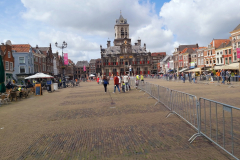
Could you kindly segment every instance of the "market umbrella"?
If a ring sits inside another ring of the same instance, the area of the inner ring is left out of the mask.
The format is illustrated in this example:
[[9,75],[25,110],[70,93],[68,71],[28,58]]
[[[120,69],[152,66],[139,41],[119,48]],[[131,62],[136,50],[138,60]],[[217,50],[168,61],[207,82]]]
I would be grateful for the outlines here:
[[42,73],[35,73],[37,74],[24,78],[26,79],[30,79],[43,78],[53,78],[55,77]]
[[90,73],[89,77],[95,77],[95,75],[91,74]]
[[5,79],[5,72],[2,59],[1,54],[0,56],[0,93],[2,93],[6,92],[6,88],[4,83]]

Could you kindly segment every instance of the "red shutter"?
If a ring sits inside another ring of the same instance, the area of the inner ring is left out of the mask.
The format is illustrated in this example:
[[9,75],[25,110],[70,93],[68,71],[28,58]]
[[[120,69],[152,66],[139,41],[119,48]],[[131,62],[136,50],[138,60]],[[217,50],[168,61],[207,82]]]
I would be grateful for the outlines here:
[[140,64],[142,64],[142,61],[140,61]]
[[111,62],[111,65],[113,65],[113,62]]
[[134,65],[134,61],[132,61],[132,65]]
[[118,76],[118,71],[117,74]]
[[146,61],[143,61],[143,65],[144,63]]
[[109,64],[107,65],[110,65],[110,61]]
[[142,71],[140,71],[140,74],[142,74]]
[[102,64],[105,66],[105,63]]
[[150,71],[148,71],[148,74],[150,74]]
[[118,62],[116,62],[116,65],[118,65]]
[[111,76],[111,72],[109,72],[109,76]]
[[149,64],[149,61],[146,62]]
[[137,61],[135,61],[135,64],[137,64]]

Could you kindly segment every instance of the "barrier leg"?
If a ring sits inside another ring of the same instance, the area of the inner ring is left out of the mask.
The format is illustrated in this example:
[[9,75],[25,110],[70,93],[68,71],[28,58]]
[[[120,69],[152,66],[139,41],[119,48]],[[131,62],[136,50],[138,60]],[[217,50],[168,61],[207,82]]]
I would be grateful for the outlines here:
[[198,137],[202,135],[200,133],[196,133],[187,141],[190,141],[190,144]]
[[172,114],[173,114],[175,113],[171,111],[166,115],[166,119],[167,118]]

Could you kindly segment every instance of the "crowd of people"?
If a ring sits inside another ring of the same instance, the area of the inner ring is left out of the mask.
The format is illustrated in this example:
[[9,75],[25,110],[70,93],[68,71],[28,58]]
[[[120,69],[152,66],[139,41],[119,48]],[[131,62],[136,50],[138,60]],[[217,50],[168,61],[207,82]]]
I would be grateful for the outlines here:
[[[112,93],[116,93],[116,88],[119,93],[123,92],[123,93],[127,92],[131,90],[130,81],[130,76],[127,74],[126,74],[122,76],[121,76],[118,74],[114,75],[113,79],[114,87],[114,92]],[[107,93],[107,87],[109,84],[110,78],[106,76],[103,76],[103,78],[97,77],[97,83],[99,84],[103,84],[105,93]],[[144,77],[145,76],[141,75],[142,76],[136,75],[135,85],[136,89],[140,81],[143,83],[144,83]]]
[[[212,82],[214,81],[214,77],[216,78],[215,81],[216,79],[219,83],[221,81],[222,85],[223,83],[224,85],[226,80],[228,85],[229,85],[231,81],[231,77],[235,77],[236,79],[236,81],[238,81],[238,77],[237,72],[232,72],[229,70],[221,69],[223,70],[214,71],[208,72],[210,73],[203,72],[200,74],[193,72],[182,72],[178,74],[178,78],[183,81],[183,84],[188,77],[189,82],[191,82],[196,83],[197,75],[199,75],[200,81],[203,80],[207,80]],[[166,77],[171,80],[172,78],[177,79],[177,74],[175,73],[170,73],[168,74],[164,74],[159,76],[162,77]]]

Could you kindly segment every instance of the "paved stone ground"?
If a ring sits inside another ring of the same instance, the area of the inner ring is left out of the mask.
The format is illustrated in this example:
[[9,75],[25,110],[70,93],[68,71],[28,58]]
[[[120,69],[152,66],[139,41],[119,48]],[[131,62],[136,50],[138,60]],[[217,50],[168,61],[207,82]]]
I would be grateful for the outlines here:
[[[36,96],[6,105],[0,106],[0,159],[20,159],[55,159],[59,160],[64,159],[93,159],[102,160],[113,159],[119,160],[126,159],[151,159],[162,160],[183,159],[181,160],[204,159],[232,159],[229,156],[207,140],[201,137],[189,145],[188,140],[196,131],[176,116],[172,115],[166,119],[165,117],[169,111],[163,105],[159,104],[153,107],[156,101],[148,98],[148,95],[135,89],[125,93],[112,93],[113,89],[112,81],[108,93],[104,93],[102,85],[97,85],[95,82],[81,83],[81,87],[62,89],[53,93],[44,92],[44,96]],[[115,104],[111,104],[111,96]]]

